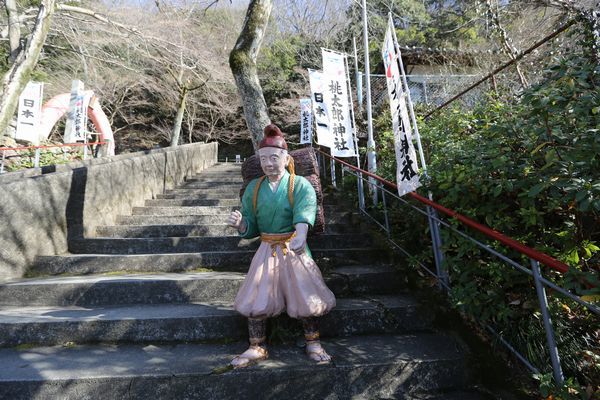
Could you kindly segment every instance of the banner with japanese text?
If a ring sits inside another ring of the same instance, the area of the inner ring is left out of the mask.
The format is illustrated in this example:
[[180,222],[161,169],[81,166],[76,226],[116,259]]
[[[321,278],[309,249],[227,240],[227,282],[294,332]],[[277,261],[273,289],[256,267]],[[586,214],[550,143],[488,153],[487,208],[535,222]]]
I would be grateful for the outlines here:
[[300,142],[302,144],[312,144],[312,102],[310,98],[304,98],[300,100],[301,119]]
[[346,55],[340,53],[322,49],[323,65],[323,78],[325,85],[324,100],[329,112],[329,118],[331,125],[331,134],[333,141],[330,147],[332,156],[343,157],[352,157],[356,156],[353,124],[349,98],[350,94],[348,84],[346,66]]
[[404,91],[394,43],[392,36],[391,26],[388,26],[382,50],[385,71],[392,118],[392,124],[394,136],[396,161],[397,165],[396,178],[399,196],[415,191],[421,185],[419,180],[417,160],[415,149],[412,140],[412,132],[408,110],[406,95]]
[[19,97],[17,123],[15,135],[15,139],[27,141],[37,146],[40,142],[39,133],[39,125],[41,117],[41,110],[43,94],[43,83],[37,82],[29,82]]
[[325,88],[322,71],[320,71],[309,69],[309,79],[311,91],[312,107],[315,120],[317,143],[322,146],[331,147],[333,143],[333,139],[331,134],[328,109],[324,101],[324,96]]
[[85,95],[83,82],[77,80],[73,80],[72,85],[70,101],[65,128],[64,143],[69,143],[84,142],[86,139],[87,115],[87,107],[89,103],[89,96]]

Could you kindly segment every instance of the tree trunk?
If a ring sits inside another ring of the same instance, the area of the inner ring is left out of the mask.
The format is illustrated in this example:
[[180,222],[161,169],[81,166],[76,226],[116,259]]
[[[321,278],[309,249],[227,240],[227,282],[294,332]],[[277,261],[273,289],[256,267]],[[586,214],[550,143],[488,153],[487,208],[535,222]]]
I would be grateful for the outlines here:
[[262,89],[260,85],[257,73],[256,59],[265,33],[272,7],[272,0],[251,0],[247,12],[243,27],[234,48],[230,53],[229,62],[242,101],[246,123],[250,132],[254,148],[258,149],[258,144],[263,136],[263,130],[265,126],[271,123]]
[[5,132],[17,108],[19,96],[28,82],[31,74],[37,63],[39,55],[46,39],[50,26],[55,7],[55,0],[42,0],[37,17],[36,22],[31,35],[24,50],[20,51],[14,63],[4,76],[0,96],[0,135]]
[[183,87],[181,93],[180,102],[173,129],[170,146],[177,146],[179,143],[180,134],[182,125],[183,118],[185,110],[188,91],[186,87]]
[[8,18],[9,45],[10,47],[9,62],[12,63],[15,61],[20,50],[20,42],[21,34],[18,11],[17,9],[16,0],[5,0],[5,7]]

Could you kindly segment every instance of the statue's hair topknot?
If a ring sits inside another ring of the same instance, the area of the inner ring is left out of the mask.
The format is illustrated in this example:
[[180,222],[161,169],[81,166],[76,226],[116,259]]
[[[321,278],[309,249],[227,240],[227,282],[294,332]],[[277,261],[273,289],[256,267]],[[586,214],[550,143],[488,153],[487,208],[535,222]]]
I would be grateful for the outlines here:
[[264,129],[264,135],[268,137],[270,137],[283,136],[281,130],[274,124],[269,124],[271,125],[267,125]]
[[287,151],[288,147],[287,144],[280,129],[274,124],[268,124],[264,129],[264,136],[259,144],[259,148],[268,147],[274,147],[283,149]]

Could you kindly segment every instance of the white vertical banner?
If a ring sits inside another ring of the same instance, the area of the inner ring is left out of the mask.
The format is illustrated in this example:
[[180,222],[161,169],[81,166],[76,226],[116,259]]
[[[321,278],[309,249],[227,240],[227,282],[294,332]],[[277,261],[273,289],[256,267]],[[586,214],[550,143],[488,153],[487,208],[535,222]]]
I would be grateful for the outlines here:
[[340,53],[322,49],[323,65],[323,75],[325,86],[324,100],[330,113],[331,130],[333,139],[331,150],[332,156],[343,157],[356,157],[354,137],[354,132],[349,100],[349,91],[346,68],[346,55]]
[[300,100],[301,119],[300,144],[312,144],[312,102],[310,98],[304,98]]
[[322,72],[320,71],[309,69],[309,79],[311,91],[312,107],[315,120],[317,139],[317,144],[327,147],[331,147],[333,144],[332,132],[330,128],[329,112],[324,101],[324,97],[326,88]]
[[87,112],[86,97],[84,93],[84,83],[78,80],[73,80],[72,85],[71,94],[67,119],[65,126],[64,143],[71,143],[86,141],[86,125],[83,124],[87,122]]
[[30,142],[35,145],[39,145],[39,127],[41,115],[41,109],[43,94],[43,83],[39,82],[29,82],[19,97],[17,122],[17,126],[14,139],[21,140]]
[[410,122],[406,100],[406,94],[403,89],[399,67],[390,25],[388,25],[382,50],[382,54],[385,68],[387,85],[390,104],[395,145],[395,151],[397,167],[396,178],[399,196],[414,191],[420,186],[416,153],[412,140],[412,135]]
[[78,137],[82,137],[86,143],[88,138],[87,136],[88,110],[92,95],[88,92],[82,92],[79,99],[77,103],[76,122],[76,134]]

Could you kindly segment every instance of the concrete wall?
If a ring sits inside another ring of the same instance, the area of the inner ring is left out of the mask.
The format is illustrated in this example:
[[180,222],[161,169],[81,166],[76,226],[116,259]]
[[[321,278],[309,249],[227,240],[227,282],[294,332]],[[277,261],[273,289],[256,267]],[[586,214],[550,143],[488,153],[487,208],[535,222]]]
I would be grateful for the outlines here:
[[130,214],[133,206],[144,206],[144,201],[178,185],[186,178],[216,163],[218,148],[217,143],[192,144],[169,148],[126,154],[104,159],[95,159],[58,166],[54,172],[28,177],[21,174],[17,180],[11,173],[0,176],[0,281],[23,276],[37,255],[55,255],[68,253],[68,238],[93,237],[97,225],[113,225],[117,216]]

